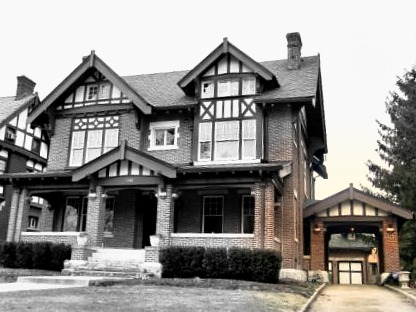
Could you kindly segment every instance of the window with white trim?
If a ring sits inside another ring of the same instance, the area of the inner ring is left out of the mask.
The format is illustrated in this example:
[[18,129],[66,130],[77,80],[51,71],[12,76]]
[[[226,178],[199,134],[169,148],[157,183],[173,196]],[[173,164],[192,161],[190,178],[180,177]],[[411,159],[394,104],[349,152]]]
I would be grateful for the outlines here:
[[254,232],[254,227],[255,205],[255,200],[254,196],[248,195],[243,195],[242,198],[242,233],[249,234],[255,233]]
[[94,159],[118,146],[119,138],[119,116],[109,116],[105,117],[79,118],[74,119],[72,131],[72,135],[69,165],[72,166],[80,166]]
[[149,150],[163,150],[176,149],[178,148],[179,128],[179,119],[174,121],[152,122],[149,125],[150,134],[149,137]]
[[203,233],[223,233],[223,212],[224,196],[203,196]]

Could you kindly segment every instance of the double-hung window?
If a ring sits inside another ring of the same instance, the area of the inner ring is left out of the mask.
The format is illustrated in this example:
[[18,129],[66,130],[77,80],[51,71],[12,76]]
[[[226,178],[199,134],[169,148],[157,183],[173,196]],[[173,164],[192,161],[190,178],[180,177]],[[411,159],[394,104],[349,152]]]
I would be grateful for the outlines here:
[[223,233],[223,214],[224,196],[203,196],[203,233]]
[[74,119],[72,131],[72,135],[70,155],[69,166],[80,166],[96,158],[114,148],[118,146],[119,138],[119,116],[109,116],[105,117],[79,118]]
[[243,195],[242,198],[242,233],[250,234],[254,233],[254,226],[255,206],[255,199],[253,196],[249,195]]

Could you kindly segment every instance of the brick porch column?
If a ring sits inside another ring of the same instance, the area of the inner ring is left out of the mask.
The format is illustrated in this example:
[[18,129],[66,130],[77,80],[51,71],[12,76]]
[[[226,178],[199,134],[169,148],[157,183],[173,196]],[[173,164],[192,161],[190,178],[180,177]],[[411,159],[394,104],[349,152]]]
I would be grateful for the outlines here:
[[157,213],[156,230],[156,234],[161,236],[160,241],[160,247],[169,246],[170,242],[170,235],[173,231],[174,213],[174,201],[172,197],[172,185],[168,184],[166,187],[166,196],[159,196],[157,200]]
[[18,203],[18,207],[16,220],[16,224],[14,236],[14,241],[18,242],[19,241],[20,241],[21,232],[27,230],[28,215],[30,204],[30,196],[29,198],[27,189],[22,189]]
[[102,186],[98,186],[94,189],[96,190],[95,196],[89,196],[88,201],[87,221],[86,230],[89,236],[89,245],[93,247],[101,247],[103,242],[104,227],[105,207],[105,202],[102,197],[103,191]]
[[[325,270],[325,232],[323,226],[323,222],[311,222],[311,243],[310,241],[311,247],[311,270]],[[315,228],[320,229],[319,231],[314,230]]]
[[[396,272],[400,271],[399,248],[398,234],[397,229],[397,225],[396,220],[391,220],[389,221],[383,221],[383,230],[382,234],[383,238],[383,245],[384,267],[384,272]],[[393,231],[387,230],[388,228]]]
[[274,233],[275,227],[274,200],[274,187],[272,183],[267,183],[264,189],[265,195],[265,203],[264,201],[265,209],[265,227],[264,231],[265,235],[265,239],[264,248],[273,249],[274,247]]
[[265,226],[265,209],[264,205],[265,199],[265,183],[255,183],[254,188],[255,205],[254,230],[254,240],[255,248],[265,248],[265,239],[263,230]]
[[16,223],[18,208],[19,203],[20,191],[19,189],[13,189],[12,199],[11,200],[10,213],[7,232],[7,241],[12,242],[10,241],[14,241],[15,230],[16,228]]

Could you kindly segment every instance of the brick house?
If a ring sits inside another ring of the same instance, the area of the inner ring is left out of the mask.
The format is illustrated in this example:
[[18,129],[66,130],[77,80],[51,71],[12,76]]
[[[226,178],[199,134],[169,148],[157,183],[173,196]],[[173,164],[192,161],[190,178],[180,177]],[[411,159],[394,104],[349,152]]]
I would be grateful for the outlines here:
[[[20,172],[42,172],[46,166],[48,151],[48,137],[46,132],[39,127],[32,128],[26,123],[27,117],[33,108],[39,103],[39,99],[37,95],[34,91],[35,83],[25,76],[18,76],[17,81],[16,96],[0,97],[0,174],[6,174]],[[17,216],[10,216],[10,209],[13,191],[13,186],[6,184],[0,184],[0,242],[5,241],[7,237],[7,232],[9,221],[9,217],[14,218]],[[44,199],[34,196],[29,201],[29,210],[19,229],[25,231],[29,231],[36,230],[39,225],[39,220]]]
[[[176,245],[185,246],[215,246],[276,249],[282,253],[284,270],[301,270],[303,266],[303,208],[306,200],[314,198],[313,173],[328,177],[323,163],[327,149],[319,55],[301,57],[302,42],[299,33],[287,34],[288,58],[258,63],[224,38],[223,42],[191,70],[185,71],[121,77],[93,52],[46,97],[30,111],[27,122],[46,131],[51,142],[46,170],[40,173],[2,174],[0,181],[13,185],[13,196],[10,207],[11,215],[8,228],[8,240],[67,242],[74,247],[73,260],[85,257],[87,253],[81,238],[87,233],[89,250],[120,248],[142,250],[145,261],[154,261],[159,247]],[[36,232],[24,232],[21,225],[30,211],[27,197],[36,196],[48,201],[42,211],[42,227]],[[156,233],[159,240],[158,248],[150,246],[150,237]]]

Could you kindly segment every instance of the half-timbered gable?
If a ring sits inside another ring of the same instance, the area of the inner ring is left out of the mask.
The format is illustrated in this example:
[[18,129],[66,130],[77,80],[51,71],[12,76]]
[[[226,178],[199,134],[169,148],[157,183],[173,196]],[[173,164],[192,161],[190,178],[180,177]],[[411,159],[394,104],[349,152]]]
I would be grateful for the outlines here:
[[[5,174],[19,172],[43,172],[46,166],[46,160],[48,156],[48,150],[49,138],[47,132],[38,127],[33,128],[26,122],[29,115],[35,106],[39,103],[39,99],[37,95],[34,91],[35,83],[25,76],[19,76],[17,85],[16,96],[0,97],[0,174]],[[13,191],[11,185],[6,185],[0,184],[0,241],[5,240],[6,236],[10,213],[10,208]],[[36,230],[38,227],[40,210],[45,203],[43,198],[33,196],[30,201],[30,211],[26,217],[22,230]]]

